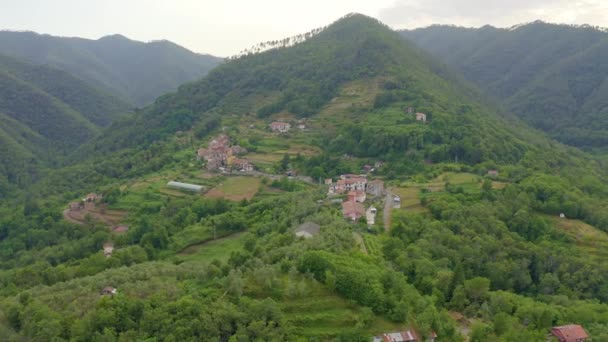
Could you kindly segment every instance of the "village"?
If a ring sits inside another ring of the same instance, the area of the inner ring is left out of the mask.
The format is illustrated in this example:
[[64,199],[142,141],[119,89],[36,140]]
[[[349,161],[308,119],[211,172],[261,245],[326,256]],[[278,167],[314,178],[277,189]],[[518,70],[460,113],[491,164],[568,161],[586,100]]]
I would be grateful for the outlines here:
[[[368,228],[368,232],[372,230],[381,222],[385,230],[389,230],[391,210],[402,209],[402,199],[409,201],[406,207],[410,211],[412,192],[419,203],[420,189],[428,189],[431,197],[436,185],[424,185],[427,187],[406,189],[402,187],[386,186],[383,177],[378,176],[379,172],[384,166],[384,162],[380,160],[363,165],[357,174],[347,173],[315,182],[311,179],[294,177],[298,172],[292,169],[282,174],[271,174],[260,171],[249,157],[250,151],[232,142],[230,136],[222,132],[214,137],[203,147],[197,149],[195,155],[197,167],[201,168],[211,177],[222,177],[225,183],[239,179],[259,179],[264,177],[272,179],[286,178],[303,180],[314,186],[321,186],[326,190],[326,200],[320,200],[319,204],[340,206],[341,216],[346,222]],[[65,218],[71,222],[81,224],[93,219],[107,225],[112,232],[118,234],[126,233],[129,227],[123,223],[126,213],[106,208],[102,194],[90,193],[82,199],[70,203],[64,213]],[[181,193],[192,193],[206,196],[210,188],[222,187],[222,183],[209,186],[209,182],[200,184],[196,182],[167,180],[157,187],[160,193],[177,196]],[[433,342],[439,337],[432,331],[427,333],[424,341],[416,329],[410,328],[404,330],[388,332],[372,337],[374,342]],[[573,324],[551,328],[551,335],[561,342],[570,341],[569,336],[577,336],[576,341],[584,341],[589,337],[582,326]],[[305,222],[292,229],[296,237],[310,240],[320,233],[323,227],[316,222]],[[293,121],[272,121],[265,127],[277,137],[284,138],[291,130]],[[102,245],[101,252],[105,258],[111,258],[116,249],[113,241],[107,241]],[[410,106],[403,110],[414,117],[417,122],[427,124],[427,114],[414,111]],[[485,176],[499,186],[499,171],[495,169],[488,169]],[[99,293],[104,296],[113,296],[118,294],[118,289],[112,286],[104,286]],[[304,120],[298,120],[295,125],[300,132],[309,129]],[[368,245],[367,236],[363,242],[361,233],[352,233],[360,239],[363,246]],[[257,181],[255,190],[245,198],[250,199],[261,185]],[[479,180],[470,179],[462,182],[472,182],[479,186]],[[445,183],[442,178],[440,188]],[[420,209],[418,204],[413,209]],[[378,214],[385,214],[379,219]],[[563,212],[560,217],[565,220]],[[460,180],[453,183],[458,185]],[[241,187],[238,182],[236,187]]]

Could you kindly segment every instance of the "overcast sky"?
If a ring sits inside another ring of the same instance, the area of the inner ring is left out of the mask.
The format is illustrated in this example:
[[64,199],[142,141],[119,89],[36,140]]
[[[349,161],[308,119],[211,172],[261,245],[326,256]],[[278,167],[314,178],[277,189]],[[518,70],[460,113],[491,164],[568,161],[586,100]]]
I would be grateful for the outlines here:
[[411,28],[422,27],[437,23],[476,27],[488,24],[501,27],[506,27],[539,19],[551,22],[575,24],[587,24],[608,27],[608,0],[364,0],[164,0],[0,0],[0,29],[19,30],[28,30],[62,36],[74,36],[96,39],[109,34],[120,33],[132,39],[145,41],[167,39],[198,52],[224,56],[231,55],[258,42],[278,39],[304,32],[325,25],[350,12],[358,12],[378,18],[394,28]]

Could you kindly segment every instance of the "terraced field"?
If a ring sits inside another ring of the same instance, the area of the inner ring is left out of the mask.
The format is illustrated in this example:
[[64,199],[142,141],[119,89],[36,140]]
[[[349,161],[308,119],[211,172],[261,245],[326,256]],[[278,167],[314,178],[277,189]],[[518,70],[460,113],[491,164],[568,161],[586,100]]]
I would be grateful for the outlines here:
[[[341,298],[328,292],[317,283],[310,283],[311,293],[301,298],[286,300],[282,302],[282,309],[287,319],[292,322],[296,329],[298,335],[302,335],[309,339],[329,340],[339,334],[352,331],[360,320],[361,310],[359,306],[352,304]],[[365,329],[369,334],[370,337],[380,332],[398,329],[398,325],[389,322],[381,318],[377,318],[370,327]]]

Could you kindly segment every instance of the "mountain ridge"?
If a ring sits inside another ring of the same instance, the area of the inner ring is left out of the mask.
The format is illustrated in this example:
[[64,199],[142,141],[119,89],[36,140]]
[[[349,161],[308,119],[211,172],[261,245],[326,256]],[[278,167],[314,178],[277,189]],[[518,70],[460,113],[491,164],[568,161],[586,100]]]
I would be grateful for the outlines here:
[[506,29],[488,28],[472,29],[449,26],[432,26],[427,28],[400,32],[404,36],[446,63],[460,70],[466,78],[476,83],[488,93],[529,124],[547,132],[553,137],[563,142],[585,148],[604,147],[608,142],[607,125],[599,118],[608,111],[608,103],[605,99],[607,78],[603,77],[608,71],[604,61],[608,56],[608,33],[591,26],[575,26],[548,24],[541,21]]
[[180,84],[198,79],[221,62],[221,58],[193,52],[176,44],[165,41],[154,41],[146,43],[132,40],[122,35],[108,35],[95,40],[73,37],[60,37],[30,32],[0,31],[0,53],[42,65],[47,64],[70,73],[98,87],[110,92],[115,96],[125,99],[138,106],[145,106],[162,94],[175,89]]

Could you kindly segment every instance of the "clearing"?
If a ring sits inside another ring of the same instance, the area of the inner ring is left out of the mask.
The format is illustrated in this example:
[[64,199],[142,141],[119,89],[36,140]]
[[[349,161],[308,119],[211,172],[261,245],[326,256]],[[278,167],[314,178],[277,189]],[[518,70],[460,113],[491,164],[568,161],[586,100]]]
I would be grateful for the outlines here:
[[215,259],[222,260],[227,260],[233,251],[242,250],[244,242],[244,231],[213,240],[189,246],[180,252],[179,255],[180,259],[186,261],[198,261],[202,260],[207,261],[211,261]]
[[261,182],[261,178],[252,177],[239,176],[235,177],[226,178],[226,180],[207,192],[205,196],[209,198],[222,198],[234,201],[240,201],[244,199],[250,200],[259,190]]
[[85,224],[87,221],[87,217],[90,217],[92,220],[97,221],[109,226],[114,226],[121,223],[127,215],[127,212],[122,210],[109,210],[105,204],[86,203],[84,208],[75,210],[65,209],[63,213],[64,218],[70,222],[78,224]]
[[551,223],[571,237],[579,248],[597,261],[604,261],[608,259],[608,234],[582,221],[556,217],[552,216],[544,215]]

